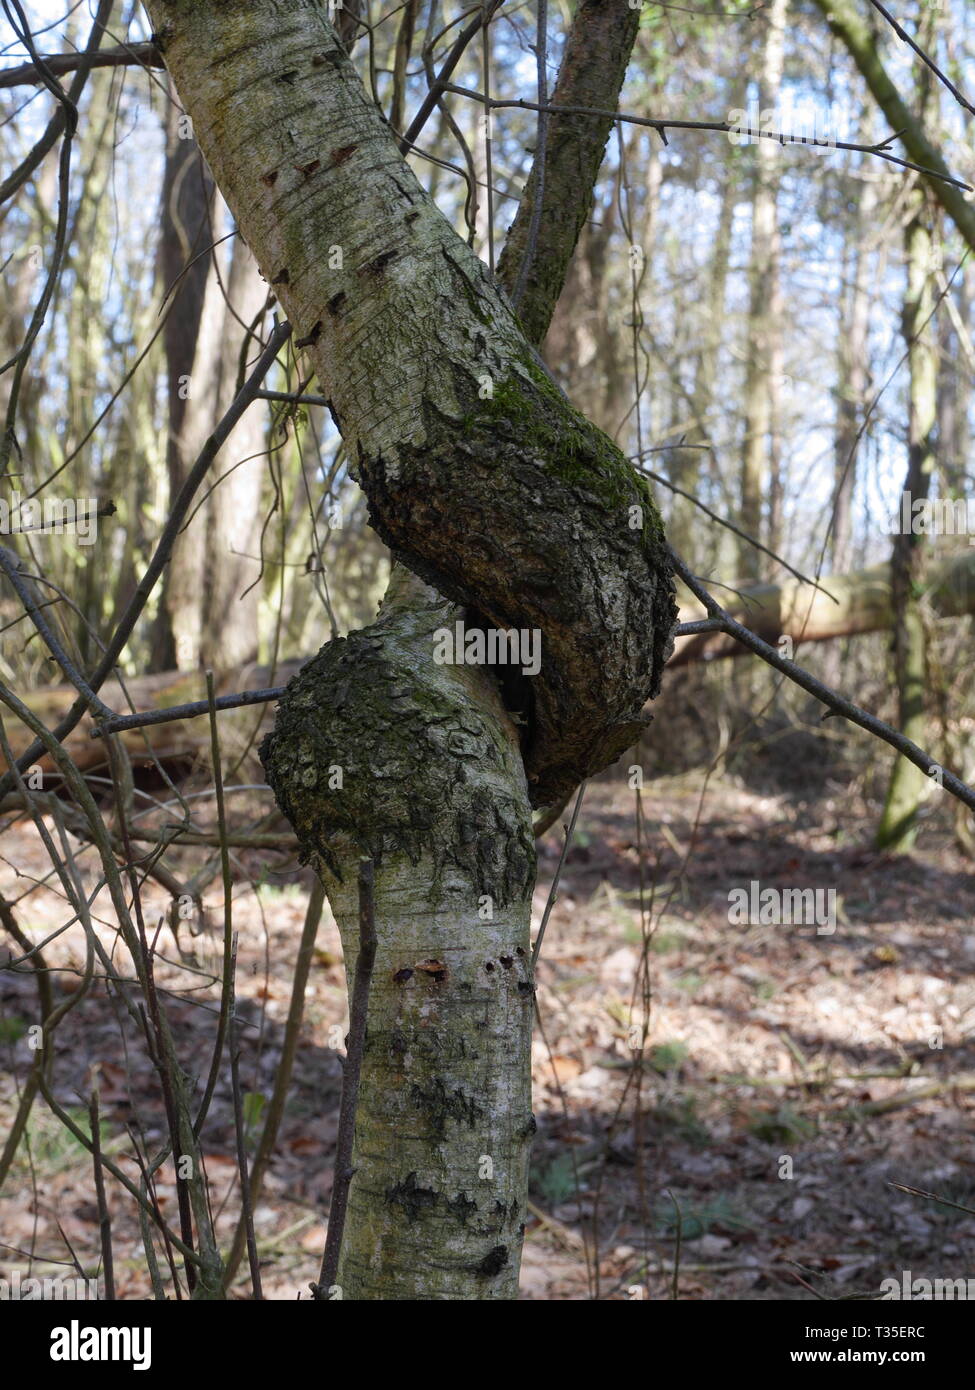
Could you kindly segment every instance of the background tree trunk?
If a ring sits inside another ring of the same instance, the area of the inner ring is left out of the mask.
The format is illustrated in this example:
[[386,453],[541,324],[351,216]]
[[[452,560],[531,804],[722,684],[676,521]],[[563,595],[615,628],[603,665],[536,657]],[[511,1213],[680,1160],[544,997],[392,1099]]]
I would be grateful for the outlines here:
[[[749,308],[747,326],[743,456],[741,478],[741,528],[747,535],[764,542],[767,532],[762,499],[770,491],[772,442],[775,425],[772,408],[771,375],[781,360],[777,312],[780,245],[778,226],[778,148],[773,141],[755,138],[755,178],[749,270]],[[788,0],[774,0],[768,14],[758,87],[759,125],[765,113],[776,110],[782,81],[785,27]],[[739,578],[761,578],[761,555],[744,539],[739,546]]]
[[[923,203],[906,228],[907,284],[902,321],[908,356],[908,464],[904,487],[913,502],[927,500],[930,491],[935,459],[933,437],[937,414],[937,364],[932,317],[934,301],[931,233]],[[894,539],[891,564],[892,597],[894,606],[893,651],[900,731],[919,745],[925,742],[926,634],[918,593],[924,555],[922,537],[902,530]],[[922,771],[900,755],[895,762],[876,838],[880,848],[908,850],[916,839],[916,820],[928,783]]]

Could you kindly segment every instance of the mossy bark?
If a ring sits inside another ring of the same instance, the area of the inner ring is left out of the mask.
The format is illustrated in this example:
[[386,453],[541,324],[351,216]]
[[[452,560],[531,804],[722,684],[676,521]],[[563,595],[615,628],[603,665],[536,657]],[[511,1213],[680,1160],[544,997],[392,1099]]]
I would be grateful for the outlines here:
[[[519,317],[529,341],[539,345],[545,337],[581,232],[592,209],[594,185],[613,124],[612,118],[558,115],[550,114],[544,165],[542,217],[544,228],[531,248],[531,224],[538,183],[537,168],[533,168],[498,262],[497,275],[509,294],[514,292],[526,254],[531,252],[524,299],[519,305]],[[579,0],[568,35],[551,104],[615,112],[639,25],[640,7],[632,8],[618,0]]]

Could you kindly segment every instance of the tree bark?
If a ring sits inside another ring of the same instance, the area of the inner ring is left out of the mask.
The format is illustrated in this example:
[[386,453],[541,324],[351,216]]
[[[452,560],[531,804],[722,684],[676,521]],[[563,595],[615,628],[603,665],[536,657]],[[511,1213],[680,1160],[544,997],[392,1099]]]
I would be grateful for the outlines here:
[[[354,888],[360,855],[373,857],[379,946],[361,1084],[348,1231],[338,1278],[345,1298],[509,1298],[517,1287],[531,1122],[528,1098],[532,984],[527,957],[534,862],[529,804],[548,804],[635,741],[668,654],[675,609],[662,529],[650,495],[620,452],[567,403],[520,330],[502,289],[424,193],[338,42],[324,1],[189,4],[189,0],[149,0],[162,49],[219,185],[311,359],[368,498],[372,524],[416,578],[399,573],[375,625],[325,648],[287,692],[263,752],[268,779],[328,888],[354,969]],[[460,620],[540,634],[542,667],[532,680],[499,683],[483,666],[437,664],[434,639]]]
[[[568,265],[592,208],[594,184],[613,123],[610,119],[550,115],[544,166],[542,219],[548,218],[545,237],[532,249],[530,234],[538,171],[532,171],[498,263],[498,277],[509,294],[516,285],[525,255],[530,255],[526,294],[518,313],[527,338],[537,345],[543,340],[565,281]],[[550,104],[615,110],[639,25],[640,11],[614,0],[579,0]]]
[[[935,461],[934,434],[937,416],[937,360],[931,318],[934,306],[932,257],[934,246],[923,203],[906,228],[907,287],[902,314],[902,329],[908,355],[908,463],[904,489],[914,502],[928,499]],[[927,664],[925,623],[918,597],[924,559],[920,537],[910,532],[901,532],[894,537],[891,562],[892,594],[895,618],[893,629],[893,663],[898,696],[898,729],[914,742],[924,745],[926,724],[925,697]],[[899,755],[895,761],[877,834],[878,848],[908,850],[915,844],[917,817],[928,781],[915,765]]]
[[[769,491],[771,444],[774,426],[772,406],[771,375],[775,368],[779,325],[776,319],[780,249],[777,202],[778,190],[778,150],[774,142],[756,138],[756,164],[749,263],[749,301],[746,375],[744,387],[744,434],[741,479],[741,527],[747,535],[761,541],[767,533],[762,501]],[[787,0],[772,0],[762,57],[762,69],[759,85],[759,119],[777,103],[782,80]],[[754,572],[761,556],[744,538],[739,543],[739,578],[762,577]]]
[[532,1134],[529,1059],[533,1001],[529,928],[536,855],[518,736],[485,669],[430,663],[431,635],[461,619],[463,612],[399,567],[375,625],[324,647],[291,684],[263,753],[269,780],[327,890],[342,936],[347,973],[353,979],[358,948],[358,906],[354,868],[361,853],[375,858],[378,936],[360,1088],[349,1211],[338,1281],[344,1299],[505,1299],[515,1297],[524,1227],[528,1161]]

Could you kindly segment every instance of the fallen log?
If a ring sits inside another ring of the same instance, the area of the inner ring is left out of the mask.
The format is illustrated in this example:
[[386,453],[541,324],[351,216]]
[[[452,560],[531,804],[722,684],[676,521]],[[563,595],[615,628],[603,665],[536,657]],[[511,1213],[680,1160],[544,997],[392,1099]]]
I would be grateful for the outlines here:
[[[796,580],[752,587],[728,599],[721,595],[722,605],[729,614],[773,646],[783,637],[791,638],[797,649],[801,643],[852,636],[893,626],[889,563],[884,563],[865,570],[821,578],[819,588]],[[975,550],[968,550],[930,561],[926,579],[925,598],[935,616],[950,618],[975,612]],[[732,637],[719,631],[677,638],[668,669],[740,654],[747,650]],[[680,596],[680,623],[696,621],[706,617],[702,606],[685,594]]]
[[[137,771],[152,768],[154,758],[171,767],[175,763],[191,765],[209,759],[210,747],[209,719],[205,714],[189,719],[183,719],[125,731],[119,736]],[[99,693],[105,704],[122,715],[132,710],[161,710],[207,698],[203,672],[169,671],[124,679],[125,691],[117,681],[106,682]],[[229,758],[246,746],[272,717],[274,705],[238,708],[221,713],[219,726],[222,750]],[[274,670],[253,664],[228,671],[219,681],[216,695],[286,684],[303,663],[297,660],[279,664]],[[63,744],[78,768],[87,775],[109,774],[104,740],[92,737],[95,721],[87,714]],[[49,728],[56,724],[77,697],[73,685],[60,685],[19,692],[20,698]],[[33,741],[29,729],[7,714],[4,725],[14,755],[18,757]],[[42,757],[38,764],[46,778],[55,770],[49,757]],[[0,772],[7,766],[0,752]]]

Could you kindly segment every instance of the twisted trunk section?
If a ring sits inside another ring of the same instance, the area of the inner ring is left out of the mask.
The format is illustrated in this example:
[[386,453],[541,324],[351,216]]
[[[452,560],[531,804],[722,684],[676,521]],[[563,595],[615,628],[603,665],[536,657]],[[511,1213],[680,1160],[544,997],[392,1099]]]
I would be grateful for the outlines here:
[[[676,611],[660,519],[646,486],[614,445],[571,407],[524,336],[503,291],[423,191],[337,40],[324,0],[149,0],[158,39],[217,182],[317,372],[370,503],[370,521],[401,561],[376,624],[324,648],[291,684],[262,752],[269,781],[324,883],[342,931],[350,977],[356,960],[356,871],[362,854],[374,858],[378,938],[357,1122],[349,1221],[338,1280],[345,1298],[511,1298],[516,1292],[530,1140],[529,1053],[532,990],[528,952],[534,856],[530,806],[552,803],[633,743],[646,721],[642,706],[657,692]],[[542,658],[536,675],[438,661],[438,638],[457,624],[522,629]]]

